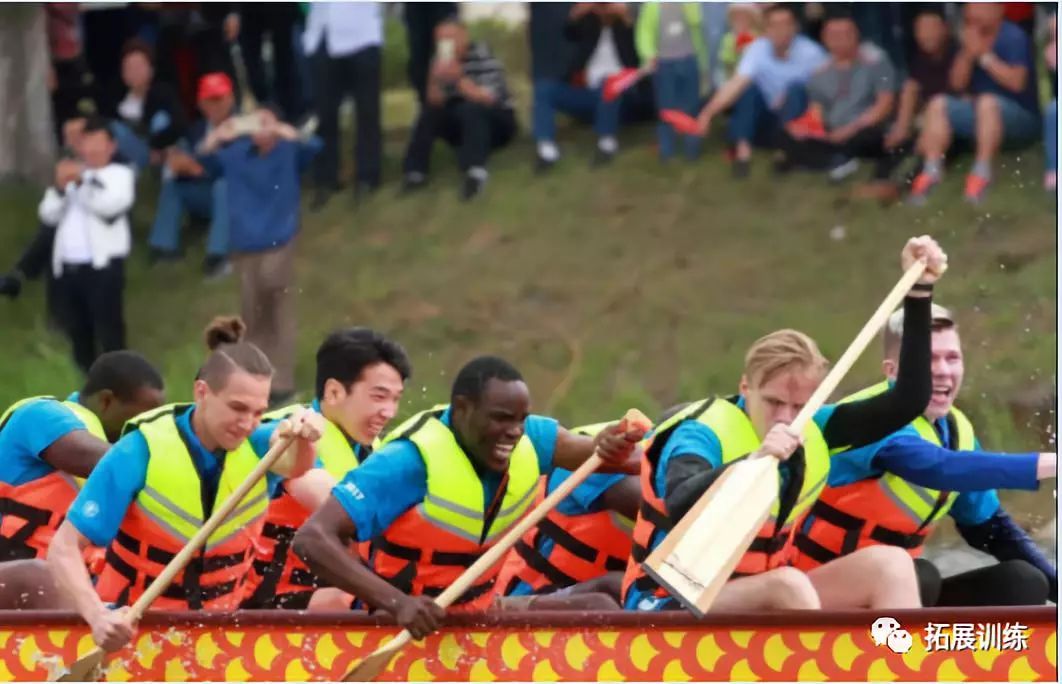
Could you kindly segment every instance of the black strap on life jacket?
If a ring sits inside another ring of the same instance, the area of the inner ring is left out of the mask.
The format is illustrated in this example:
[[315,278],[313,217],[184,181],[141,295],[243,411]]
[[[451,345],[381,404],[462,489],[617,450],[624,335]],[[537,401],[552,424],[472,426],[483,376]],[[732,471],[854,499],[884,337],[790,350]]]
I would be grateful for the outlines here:
[[[201,554],[190,562],[183,570],[183,582],[179,585],[170,585],[162,595],[166,598],[188,602],[189,609],[201,609],[204,603],[232,593],[238,584],[235,580],[204,586],[201,582],[201,575],[237,565],[246,560],[248,552],[216,556],[205,556]],[[147,573],[138,573],[137,569],[122,559],[114,549],[116,543],[134,555],[141,556],[142,542],[119,530],[112,545],[106,550],[105,561],[129,582],[120,594],[117,601],[118,605],[127,605],[132,588],[137,584],[138,575],[143,578],[142,589],[148,586],[157,578]],[[147,544],[144,555],[149,561],[162,565],[167,564],[177,555]]]
[[301,588],[296,591],[288,587],[281,593],[277,591],[288,562],[289,554],[297,528],[266,522],[263,527],[262,537],[274,540],[273,553],[271,559],[255,559],[252,564],[254,571],[261,577],[261,581],[250,596],[241,604],[242,608],[250,609],[255,608],[288,607],[295,608],[285,597],[298,593],[308,593],[324,585],[322,581],[312,572],[303,568],[292,568],[288,578],[288,584]]
[[[398,544],[381,536],[373,540],[373,553],[384,553],[400,559],[408,561],[399,572],[392,576],[380,575],[403,593],[412,594],[414,581],[417,575],[418,565],[423,562],[424,553],[421,549]],[[427,561],[431,565],[467,568],[480,558],[480,554],[472,553],[433,551]],[[493,588],[496,578],[492,576],[487,580],[474,585],[455,601],[454,606],[472,601]],[[434,597],[442,593],[446,587],[424,586],[422,590],[423,595]]]
[[[5,497],[0,499],[0,519],[4,516],[11,516],[25,521],[21,528],[9,536],[0,535],[0,561],[32,559],[36,557],[36,551],[27,543],[37,529],[48,526],[54,513],[46,509],[36,507],[14,499]],[[58,520],[62,522],[62,515]]]
[[[824,564],[853,552],[858,548],[859,538],[868,521],[848,514],[820,500],[812,506],[810,515],[843,530],[844,534],[839,552],[828,549],[806,535],[797,535],[795,542],[796,548],[802,553],[820,563]],[[871,530],[869,537],[883,544],[908,549],[919,548],[924,542],[927,535],[902,533],[876,524]]]

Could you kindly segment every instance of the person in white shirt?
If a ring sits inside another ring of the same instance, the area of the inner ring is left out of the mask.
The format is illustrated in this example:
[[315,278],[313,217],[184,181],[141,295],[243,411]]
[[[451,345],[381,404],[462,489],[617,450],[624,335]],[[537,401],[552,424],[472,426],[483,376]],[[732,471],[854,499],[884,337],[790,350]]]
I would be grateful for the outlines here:
[[318,133],[325,145],[316,163],[316,193],[311,207],[320,209],[339,188],[339,105],[348,93],[353,96],[356,110],[355,159],[355,196],[360,198],[376,190],[381,182],[382,137],[380,115],[381,79],[381,47],[383,40],[383,21],[381,3],[340,2],[336,3],[311,3],[303,39],[304,52],[310,56],[315,109],[319,120]]
[[56,166],[54,185],[48,188],[39,206],[39,216],[42,222],[57,226],[52,255],[52,266],[56,281],[56,293],[64,327],[72,344],[74,361],[85,373],[100,353],[125,348],[125,328],[123,311],[124,261],[130,252],[131,240],[128,216],[135,198],[135,176],[130,166],[113,162],[116,144],[107,122],[103,118],[93,117],[88,119],[78,142],[78,160],[63,159]]

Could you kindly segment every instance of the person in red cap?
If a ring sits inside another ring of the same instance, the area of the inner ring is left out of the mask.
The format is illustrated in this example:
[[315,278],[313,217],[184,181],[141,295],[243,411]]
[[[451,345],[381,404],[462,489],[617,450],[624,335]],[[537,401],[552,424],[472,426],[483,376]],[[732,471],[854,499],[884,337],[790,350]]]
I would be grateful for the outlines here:
[[158,203],[158,209],[149,239],[153,263],[180,258],[179,240],[183,216],[185,212],[197,219],[210,222],[204,267],[207,278],[221,277],[232,271],[228,260],[229,242],[229,227],[225,183],[222,177],[212,175],[194,158],[206,137],[232,115],[235,106],[233,83],[224,72],[207,73],[198,81],[197,102],[203,117],[190,127],[187,136],[166,151],[162,186]]

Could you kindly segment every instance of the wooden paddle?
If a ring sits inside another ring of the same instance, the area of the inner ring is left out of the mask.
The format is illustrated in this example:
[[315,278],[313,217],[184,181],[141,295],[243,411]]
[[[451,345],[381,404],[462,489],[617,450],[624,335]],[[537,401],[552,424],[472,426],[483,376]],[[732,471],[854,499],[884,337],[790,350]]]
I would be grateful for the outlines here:
[[[776,470],[779,462],[772,458],[745,459],[729,468],[700,498],[642,564],[645,572],[695,615],[701,618],[707,612],[769,515],[778,495]],[[807,423],[828,399],[855,362],[922,274],[927,264],[920,259],[906,271],[819,386],[788,428],[793,434],[802,435]]]
[[[498,562],[523,535],[544,517],[602,464],[602,459],[595,453],[577,469],[555,490],[460,575],[455,582],[435,598],[435,603],[444,608],[448,607],[469,589],[482,574]],[[409,630],[403,630],[399,635],[376,650],[346,674],[341,681],[371,682],[385,669],[395,653],[413,638]],[[639,427],[648,431],[653,423],[637,409],[629,409],[623,420],[628,428]]]
[[[284,453],[293,440],[293,435],[279,438],[248,476],[213,513],[194,536],[174,557],[131,607],[129,614],[133,622],[138,621],[153,601],[161,595],[205,543],[210,535],[221,525],[255,484],[265,476],[267,471]],[[101,666],[106,653],[97,647],[73,663],[62,675],[49,681],[98,681]]]

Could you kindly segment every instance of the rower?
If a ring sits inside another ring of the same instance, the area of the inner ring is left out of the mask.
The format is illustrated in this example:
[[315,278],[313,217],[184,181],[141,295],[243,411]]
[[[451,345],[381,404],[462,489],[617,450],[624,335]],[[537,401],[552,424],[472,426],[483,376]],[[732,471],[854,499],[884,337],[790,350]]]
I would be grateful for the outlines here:
[[125,422],[139,413],[158,407],[164,401],[162,377],[146,359],[133,351],[113,351],[102,354],[91,366],[82,389],[61,400],[51,397],[35,397],[16,402],[0,416],[0,518],[0,561],[45,557],[50,542],[80,486],[77,478],[85,478],[119,435]]
[[[412,372],[407,353],[399,344],[368,328],[351,327],[332,332],[317,350],[315,398],[308,406],[295,405],[267,414],[262,429],[267,429],[300,409],[309,409],[324,416],[324,433],[318,447],[320,464],[333,480],[333,484],[366,459],[373,449],[373,443],[397,413],[405,382]],[[281,494],[270,502],[248,589],[249,596],[242,608],[270,608],[307,609],[315,590],[323,584],[289,548],[295,533],[311,513],[281,487]],[[362,549],[367,559],[368,547],[366,543]]]
[[[635,475],[595,473],[578,486],[535,527],[528,531],[509,554],[497,580],[496,590],[500,596],[513,597],[540,595],[564,596],[582,593],[606,592],[618,602],[622,577],[631,548],[631,534],[640,499],[639,481]],[[554,491],[571,475],[571,471],[554,467],[540,482],[539,502]],[[603,423],[571,429],[573,433],[594,436],[608,424]]]
[[[902,547],[915,557],[925,606],[1035,605],[1057,600],[1057,570],[1001,506],[996,488],[1036,490],[1042,478],[1055,476],[1056,454],[995,454],[982,451],[971,421],[954,405],[965,375],[959,330],[950,311],[934,303],[932,310],[932,396],[919,418],[877,443],[833,454],[829,482],[796,536],[796,567],[809,570],[859,549],[881,544]],[[950,515],[962,537],[974,548],[993,555],[999,563],[942,579],[933,563],[920,557],[926,539],[945,515]],[[847,402],[884,393],[897,380],[900,364],[900,341],[904,325],[904,311],[893,313],[883,331],[884,349],[883,371],[888,380],[848,397]]]
[[[445,612],[433,601],[533,506],[540,475],[555,466],[574,470],[596,451],[613,468],[625,467],[641,434],[612,424],[592,438],[567,431],[550,418],[530,414],[530,395],[519,371],[498,357],[484,356],[470,361],[457,375],[451,391],[451,403],[418,413],[393,431],[373,455],[344,478],[327,501],[295,535],[295,551],[321,578],[389,615],[419,639],[436,629]],[[478,611],[490,608],[495,599],[493,589],[502,562],[498,562],[455,602],[453,611]],[[373,541],[371,568],[350,554],[346,548],[350,541]]]
[[[743,458],[778,458],[778,497],[768,518],[713,604],[714,611],[792,608],[902,608],[919,606],[917,582],[911,558],[897,548],[881,547],[864,550],[805,574],[791,566],[793,532],[826,484],[832,445],[870,444],[917,417],[929,396],[929,315],[932,286],[945,268],[946,257],[931,237],[911,238],[902,250],[901,263],[905,271],[920,257],[928,262],[924,273],[903,302],[911,325],[903,332],[903,372],[891,390],[868,400],[820,408],[799,438],[787,430],[825,375],[827,362],[812,339],[796,330],[781,330],[762,337],[748,350],[738,396],[703,399],[659,424],[646,442],[641,470],[642,502],[634,532],[634,544],[623,582],[624,607],[633,610],[668,610],[680,605],[646,574],[641,564],[672,528],[726,469]],[[837,580],[858,576],[858,583]]]
[[[126,610],[109,610],[130,605],[186,545],[212,513],[249,476],[269,447],[265,440],[249,440],[267,406],[273,369],[265,355],[255,345],[241,340],[246,326],[237,318],[217,318],[206,331],[207,346],[211,350],[194,383],[194,403],[164,406],[131,420],[120,439],[95,468],[71,506],[49,549],[48,561],[54,577],[91,627],[95,643],[106,651],[117,650],[132,638],[135,629]],[[263,480],[259,480],[207,540],[206,544],[153,604],[152,608],[232,611],[238,606],[243,584],[249,572],[269,496],[284,477],[294,478],[307,472],[316,461],[315,443],[323,429],[323,419],[314,412],[302,411],[273,432],[274,439],[293,433],[297,438]],[[79,551],[90,543],[107,548],[106,562],[94,588]],[[298,495],[297,480],[289,480],[289,490]]]

